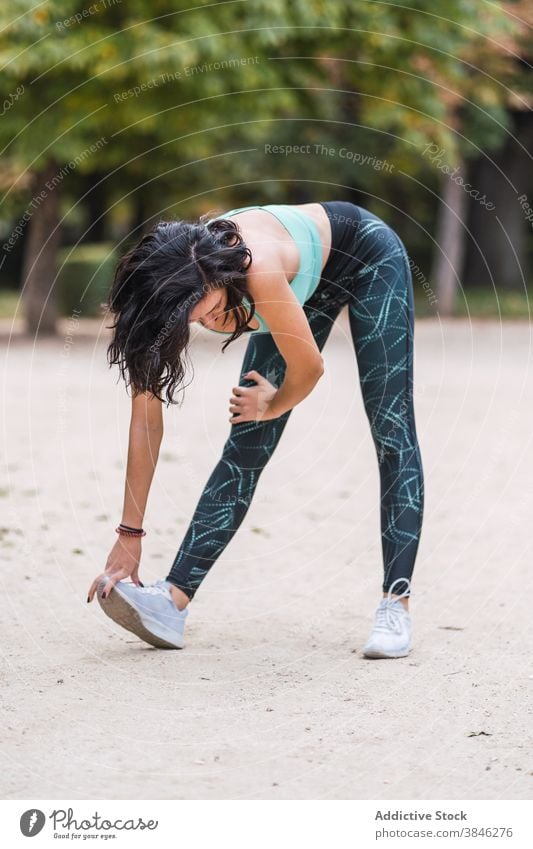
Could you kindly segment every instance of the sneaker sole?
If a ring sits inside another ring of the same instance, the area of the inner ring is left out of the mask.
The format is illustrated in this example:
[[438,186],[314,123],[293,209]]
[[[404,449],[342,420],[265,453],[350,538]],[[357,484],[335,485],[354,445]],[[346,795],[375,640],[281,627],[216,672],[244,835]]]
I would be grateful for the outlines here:
[[[136,608],[119,591],[115,585],[107,599],[102,599],[102,593],[108,582],[104,580],[97,585],[97,598],[104,613],[117,624],[134,634],[144,641],[157,648],[170,649],[183,649],[183,640],[180,645],[166,640],[147,628]],[[156,626],[159,631],[165,629],[158,622]]]
[[411,649],[406,650],[406,651],[386,653],[373,650],[364,651],[363,653],[364,657],[371,659],[392,659],[404,657],[408,656],[411,650]]

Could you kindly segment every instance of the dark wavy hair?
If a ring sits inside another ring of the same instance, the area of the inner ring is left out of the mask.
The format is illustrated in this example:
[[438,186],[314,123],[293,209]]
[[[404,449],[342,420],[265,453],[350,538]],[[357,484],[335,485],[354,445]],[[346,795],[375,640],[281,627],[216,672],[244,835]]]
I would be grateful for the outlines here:
[[[158,223],[131,249],[119,261],[105,306],[114,315],[113,336],[107,350],[109,366],[118,364],[122,378],[135,394],[149,392],[164,402],[163,394],[166,390],[166,404],[177,403],[173,397],[177,390],[186,388],[184,383],[190,336],[189,314],[201,298],[214,289],[224,286],[227,293],[227,318],[233,315],[236,320],[235,330],[224,344],[222,350],[246,331],[255,311],[255,304],[247,288],[246,271],[252,259],[251,251],[245,244],[236,223],[228,219],[205,220],[206,216],[201,216],[196,222],[180,221],[163,221]],[[249,309],[243,303],[243,298],[248,299]]]

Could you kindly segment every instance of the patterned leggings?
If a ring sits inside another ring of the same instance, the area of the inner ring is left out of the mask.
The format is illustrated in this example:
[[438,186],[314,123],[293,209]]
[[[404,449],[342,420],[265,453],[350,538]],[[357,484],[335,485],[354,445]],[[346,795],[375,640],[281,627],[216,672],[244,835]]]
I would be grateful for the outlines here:
[[[360,386],[379,464],[381,503],[381,528],[384,575],[382,587],[385,593],[398,578],[393,592],[408,595],[421,531],[424,491],[422,464],[416,434],[413,404],[413,345],[414,319],[412,279],[405,247],[393,229],[366,209],[346,201],[323,202],[332,227],[332,249],[316,291],[306,303],[304,309],[318,347],[322,350],[340,309],[348,302],[350,328],[357,359]],[[261,473],[276,448],[291,413],[287,411],[279,418],[261,423],[249,422],[232,425],[220,459],[209,477],[167,579],[192,598],[214,562],[223,552],[242,522],[250,505]],[[250,335],[238,385],[253,386],[254,382],[241,376],[253,368],[279,387],[284,375],[285,364],[269,332]]]

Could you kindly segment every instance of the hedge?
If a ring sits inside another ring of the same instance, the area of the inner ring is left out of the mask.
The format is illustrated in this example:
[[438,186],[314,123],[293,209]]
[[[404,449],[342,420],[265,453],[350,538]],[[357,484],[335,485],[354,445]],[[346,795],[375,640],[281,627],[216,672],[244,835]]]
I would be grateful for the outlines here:
[[72,248],[64,248],[59,251],[59,270],[56,283],[59,308],[62,315],[71,315],[74,310],[80,310],[83,317],[102,316],[100,304],[105,301],[112,282],[118,256],[112,243],[98,243],[96,244],[85,244]]

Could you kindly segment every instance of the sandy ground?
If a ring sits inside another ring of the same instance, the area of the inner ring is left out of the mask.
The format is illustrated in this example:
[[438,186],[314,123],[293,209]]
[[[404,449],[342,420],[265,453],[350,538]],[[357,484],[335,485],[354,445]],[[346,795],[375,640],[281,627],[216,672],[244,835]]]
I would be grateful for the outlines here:
[[[531,447],[531,328],[525,323],[418,322],[416,340],[416,408],[426,476],[426,520],[415,573],[413,601],[415,648],[408,659],[370,662],[360,656],[381,588],[377,466],[358,388],[355,361],[343,313],[324,350],[326,374],[313,394],[294,411],[276,454],[265,471],[245,522],[210,574],[189,610],[186,650],[168,653],[147,647],[105,617],[96,603],[86,605],[86,587],[105,564],[121,509],[130,401],[105,362],[105,340],[96,325],[63,323],[62,338],[33,345],[3,328],[3,481],[1,490],[3,762],[1,793],[4,798],[79,799],[253,799],[433,799],[530,798],[533,788],[532,739],[531,518],[533,514]],[[227,397],[237,378],[246,340],[241,339],[221,355],[219,338],[199,328],[194,347],[195,378],[182,406],[165,411],[165,438],[148,508],[141,578],[146,582],[166,575],[203,485],[228,435]]]

